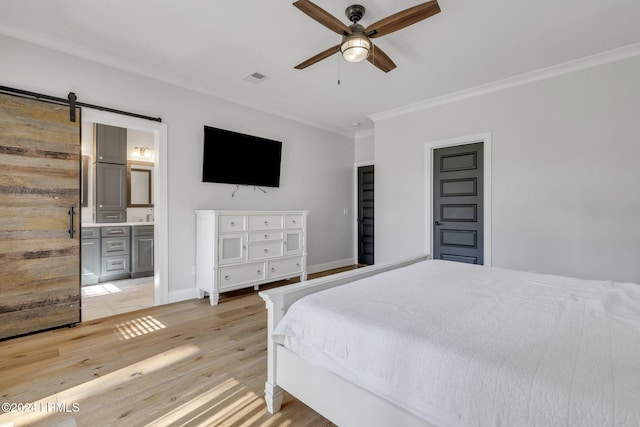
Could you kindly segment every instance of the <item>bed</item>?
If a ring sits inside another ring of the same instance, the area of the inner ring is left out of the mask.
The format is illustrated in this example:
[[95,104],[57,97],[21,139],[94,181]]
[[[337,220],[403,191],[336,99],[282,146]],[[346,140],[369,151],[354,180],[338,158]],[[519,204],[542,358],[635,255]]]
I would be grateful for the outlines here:
[[265,397],[270,413],[278,412],[284,389],[340,426],[374,426],[573,425],[577,426],[640,425],[640,286],[635,284],[585,280],[419,258],[392,265],[367,267],[260,293],[268,307],[268,367]]

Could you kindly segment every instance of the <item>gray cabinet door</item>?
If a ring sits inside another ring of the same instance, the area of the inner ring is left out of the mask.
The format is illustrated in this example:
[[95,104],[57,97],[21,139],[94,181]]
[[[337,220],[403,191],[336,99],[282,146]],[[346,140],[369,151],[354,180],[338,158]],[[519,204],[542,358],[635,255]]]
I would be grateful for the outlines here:
[[82,239],[81,244],[82,285],[98,284],[101,268],[101,253],[100,238],[85,239]]
[[108,211],[126,210],[127,193],[126,186],[126,166],[116,164],[96,163],[96,209],[99,211]]
[[96,124],[94,130],[94,141],[96,157],[95,161],[101,163],[126,164],[127,156],[127,129],[118,127],[100,124]]
[[154,271],[154,235],[148,236],[137,236],[133,237],[132,263],[132,277],[139,277],[153,275]]

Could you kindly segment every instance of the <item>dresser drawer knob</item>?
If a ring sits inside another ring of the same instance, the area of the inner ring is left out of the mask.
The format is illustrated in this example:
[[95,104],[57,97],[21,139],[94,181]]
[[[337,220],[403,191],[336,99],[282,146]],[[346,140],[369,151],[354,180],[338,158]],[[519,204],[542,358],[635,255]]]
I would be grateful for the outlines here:
[[268,221],[264,221],[264,225],[269,225],[269,222]]
[[296,220],[292,220],[292,223],[295,224],[297,223]]
[[264,252],[265,254],[269,252],[269,250],[268,249],[264,249]]
[[263,274],[262,273],[262,272],[259,268],[257,271],[258,276],[259,275]]
[[232,221],[230,224],[231,226],[235,226],[235,222]]
[[296,266],[299,267],[300,267],[300,263],[297,263]]
[[266,233],[264,236],[265,239],[268,239],[269,237]]
[[275,272],[275,268],[273,266],[271,269],[271,272]]
[[230,278],[227,274],[224,278],[225,280],[229,280]]

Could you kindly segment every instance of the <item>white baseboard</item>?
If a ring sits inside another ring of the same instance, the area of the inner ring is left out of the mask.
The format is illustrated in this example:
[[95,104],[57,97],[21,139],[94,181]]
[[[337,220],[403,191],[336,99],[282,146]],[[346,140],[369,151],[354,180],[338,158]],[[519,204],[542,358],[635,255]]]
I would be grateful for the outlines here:
[[353,258],[349,258],[328,263],[320,264],[309,266],[307,266],[307,273],[312,274],[324,271],[343,267],[350,266],[357,264],[357,261]]
[[197,298],[197,290],[194,286],[193,288],[183,289],[178,290],[174,291],[170,291],[168,297],[168,303],[172,303],[190,300]]

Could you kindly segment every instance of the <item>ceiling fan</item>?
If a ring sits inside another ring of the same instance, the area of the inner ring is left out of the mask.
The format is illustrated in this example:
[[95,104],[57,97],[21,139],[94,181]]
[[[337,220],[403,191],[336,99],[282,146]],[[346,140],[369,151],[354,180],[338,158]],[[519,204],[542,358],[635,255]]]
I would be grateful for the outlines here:
[[441,10],[436,0],[429,1],[396,13],[376,22],[365,28],[358,22],[366,12],[364,6],[358,5],[352,5],[346,8],[345,13],[352,24],[348,26],[309,0],[298,0],[292,4],[310,17],[334,32],[343,36],[342,42],[318,54],[295,66],[296,69],[303,69],[320,61],[340,51],[346,61],[353,62],[359,62],[365,59],[384,72],[388,72],[396,68],[395,63],[378,47],[373,45],[370,39],[380,37],[399,30],[439,13]]

